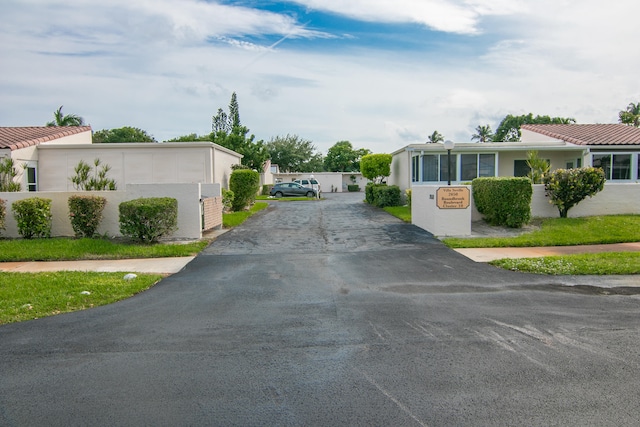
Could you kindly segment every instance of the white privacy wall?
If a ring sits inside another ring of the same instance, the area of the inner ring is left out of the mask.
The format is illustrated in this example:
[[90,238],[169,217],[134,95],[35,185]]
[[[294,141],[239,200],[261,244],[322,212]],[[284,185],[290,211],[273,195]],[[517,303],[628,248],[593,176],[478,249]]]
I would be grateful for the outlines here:
[[11,210],[11,205],[14,201],[34,197],[51,199],[52,221],[52,236],[74,236],[69,218],[68,199],[72,194],[95,195],[105,197],[107,201],[98,233],[113,237],[121,236],[119,229],[119,204],[124,201],[145,197],[170,197],[178,200],[178,228],[174,234],[167,237],[175,239],[198,239],[202,237],[201,222],[202,214],[200,200],[204,197],[218,197],[222,194],[220,184],[132,184],[126,186],[126,191],[77,192],[26,192],[0,193],[0,199],[5,199],[6,209],[6,230],[0,230],[0,236],[16,238],[20,237],[15,219]]
[[[482,215],[477,210],[471,195],[471,214],[467,216],[463,210],[448,209],[444,210],[435,207],[435,200],[430,198],[440,186],[413,186],[412,191],[412,223],[428,231],[437,236],[469,236],[471,232],[471,222],[482,220]],[[615,183],[607,182],[603,190],[591,198],[588,197],[569,210],[568,217],[577,217],[630,214],[640,214],[640,183]],[[533,191],[531,207],[531,217],[548,218],[559,217],[558,209],[549,202],[549,198],[545,196],[544,184],[533,185]]]

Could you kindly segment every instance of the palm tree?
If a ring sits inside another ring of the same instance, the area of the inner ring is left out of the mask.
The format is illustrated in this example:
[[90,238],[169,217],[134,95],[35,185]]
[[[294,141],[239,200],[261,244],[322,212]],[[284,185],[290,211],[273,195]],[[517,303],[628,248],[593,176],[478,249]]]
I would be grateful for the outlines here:
[[484,125],[480,125],[475,128],[477,133],[473,135],[472,134],[471,140],[477,140],[482,143],[489,141],[491,141],[493,137],[493,134],[490,125],[482,126]]
[[54,120],[47,123],[46,126],[50,127],[55,126],[84,126],[84,119],[81,117],[73,114],[65,115],[61,111],[64,106],[60,106],[58,110],[54,112]]
[[640,127],[640,102],[636,103],[631,103],[627,106],[626,110],[619,112],[619,122],[628,125],[636,127]]
[[433,143],[444,142],[444,138],[437,130],[433,132],[433,134],[428,137],[428,141],[429,143]]

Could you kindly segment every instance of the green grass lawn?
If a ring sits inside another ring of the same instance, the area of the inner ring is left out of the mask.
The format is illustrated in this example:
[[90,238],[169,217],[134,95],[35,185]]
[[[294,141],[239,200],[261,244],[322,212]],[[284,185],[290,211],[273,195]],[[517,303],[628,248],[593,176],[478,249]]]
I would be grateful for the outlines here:
[[184,243],[168,244],[163,243],[149,244],[127,243],[99,238],[94,239],[86,238],[79,239],[67,238],[50,238],[46,239],[6,239],[0,240],[0,262],[15,261],[45,261],[66,260],[148,258],[189,256],[197,254],[210,243],[205,240]]
[[159,281],[163,276],[156,274],[139,274],[133,280],[123,280],[125,273],[106,273],[63,271],[61,272],[26,273],[0,273],[0,325],[3,324],[28,320],[104,305],[130,297],[150,287]]
[[[516,237],[456,238],[446,238],[442,241],[451,248],[531,247],[542,246],[559,246],[640,242],[640,215],[616,215],[578,218],[550,218],[541,220],[539,229]],[[636,252],[624,252],[620,253],[607,253],[583,254],[537,258],[503,259],[490,262],[491,265],[510,270],[542,274],[563,275],[623,275],[640,274],[640,254]],[[384,208],[389,213],[407,222],[411,222],[411,211],[409,206]]]
[[640,252],[624,252],[618,253],[612,252],[610,253],[582,254],[536,258],[502,259],[490,262],[492,265],[509,270],[542,274],[557,275],[631,275],[640,274]]
[[391,206],[393,207],[388,207],[382,208],[387,212],[396,217],[406,222],[411,223],[411,207],[407,206]]
[[529,233],[514,237],[462,238],[447,238],[442,240],[446,245],[453,248],[511,247],[559,246],[635,242],[640,241],[640,215],[616,215],[614,216],[599,216],[579,218],[553,218],[545,219],[541,222],[540,229]]
[[247,219],[251,216],[260,211],[268,207],[268,203],[264,202],[257,202],[247,211],[231,212],[223,214],[223,228],[232,228],[241,224]]
[[[0,325],[70,312],[108,304],[130,297],[149,288],[159,281],[164,276],[157,274],[138,274],[135,279],[128,281],[123,279],[126,272],[112,273],[63,271],[59,272],[27,273],[0,272]],[[169,243],[141,244],[100,239],[49,238],[51,239],[0,239],[0,261],[36,261],[140,258],[186,256],[195,255],[207,246],[210,242],[206,240],[184,243]],[[255,203],[250,211],[223,214],[223,222],[225,227],[237,226],[255,213],[267,207],[268,203]]]

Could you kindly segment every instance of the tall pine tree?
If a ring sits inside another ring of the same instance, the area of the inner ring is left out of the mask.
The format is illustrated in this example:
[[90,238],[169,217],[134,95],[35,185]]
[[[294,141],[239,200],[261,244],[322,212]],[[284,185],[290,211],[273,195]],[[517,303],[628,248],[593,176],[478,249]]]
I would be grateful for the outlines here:
[[217,113],[212,119],[212,131],[211,138],[212,142],[232,150],[243,155],[241,164],[262,173],[265,162],[268,158],[268,153],[263,140],[255,141],[255,135],[247,136],[249,133],[249,129],[241,124],[237,94],[233,92],[229,106],[229,112],[227,113],[220,107]]

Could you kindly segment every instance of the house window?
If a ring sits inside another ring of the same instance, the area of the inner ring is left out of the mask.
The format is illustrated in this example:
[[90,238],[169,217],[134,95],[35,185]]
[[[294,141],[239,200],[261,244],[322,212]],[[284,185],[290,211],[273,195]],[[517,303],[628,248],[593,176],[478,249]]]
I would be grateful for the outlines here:
[[478,154],[463,154],[460,156],[461,172],[461,181],[468,181],[472,180],[476,178],[478,174]]
[[412,182],[416,182],[419,181],[419,165],[420,157],[418,156],[413,156],[412,159]]
[[593,154],[592,159],[592,163],[593,167],[601,168],[604,170],[606,179],[611,180],[628,180],[632,179],[631,172],[631,166],[632,154]]
[[433,181],[438,181],[438,156],[434,155],[424,155],[422,161],[422,181],[425,182]]
[[479,162],[478,175],[480,177],[491,177],[496,176],[495,169],[495,154],[479,154]]
[[[514,177],[528,177],[531,171],[531,167],[528,164],[528,160],[514,160]],[[548,167],[551,163],[550,159],[544,159]]]
[[529,175],[531,169],[530,168],[527,163],[527,160],[515,160],[514,163],[514,177],[525,177]]
[[631,179],[631,154],[622,154],[618,155],[613,155],[613,161],[612,180],[627,180]]
[[460,154],[461,174],[461,181],[469,181],[474,179],[477,177],[491,177],[495,176],[495,154]]
[[[439,156],[440,160],[440,181],[448,181],[449,176],[448,171],[448,154],[443,154]],[[457,181],[457,155],[451,155],[451,176],[450,174],[451,181]]]
[[27,189],[29,192],[33,192],[37,191],[37,171],[35,167],[28,166],[26,169],[27,183]]

